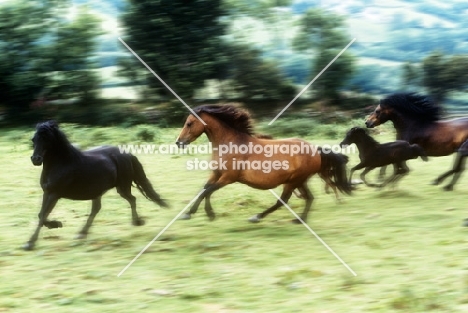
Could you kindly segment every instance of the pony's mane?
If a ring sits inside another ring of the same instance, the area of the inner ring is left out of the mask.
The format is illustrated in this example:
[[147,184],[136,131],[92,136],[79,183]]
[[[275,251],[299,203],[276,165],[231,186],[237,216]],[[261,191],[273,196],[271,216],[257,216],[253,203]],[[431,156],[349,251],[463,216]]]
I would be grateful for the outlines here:
[[41,134],[45,134],[52,135],[59,147],[58,146],[60,152],[79,152],[79,150],[72,145],[65,134],[61,131],[58,124],[52,120],[47,121],[36,125],[36,133]]
[[252,121],[250,114],[246,111],[236,107],[232,105],[203,105],[195,108],[194,111],[197,115],[204,113],[210,114],[234,129],[238,131],[249,135],[254,136]]
[[359,134],[357,133],[362,133],[362,137],[363,137],[369,142],[373,145],[378,145],[380,144],[377,140],[372,137],[366,129],[359,127],[353,127],[350,131]]
[[419,95],[415,93],[396,93],[398,94],[393,94],[380,101],[380,105],[383,107],[388,107],[392,108],[408,117],[416,120],[420,122],[433,122],[439,120],[441,116],[442,112],[441,107],[436,104],[427,97],[422,95]]

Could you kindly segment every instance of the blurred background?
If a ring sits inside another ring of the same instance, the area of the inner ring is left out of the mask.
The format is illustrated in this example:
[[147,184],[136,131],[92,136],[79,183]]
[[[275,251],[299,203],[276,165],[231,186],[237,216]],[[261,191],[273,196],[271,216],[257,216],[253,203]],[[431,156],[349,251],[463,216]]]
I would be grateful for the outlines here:
[[258,117],[271,119],[355,37],[355,41],[291,108],[291,112],[312,116],[329,113],[332,120],[341,116],[363,118],[379,97],[398,91],[414,91],[431,95],[433,99],[445,107],[447,114],[457,115],[466,113],[468,72],[468,50],[467,23],[468,3],[454,0],[411,1],[259,0],[154,0],[144,1],[106,0],[96,1],[74,0],[0,0],[0,126],[23,125],[50,118],[65,122],[93,125],[128,125],[155,123],[163,127],[178,126],[187,113],[185,107],[118,41],[119,36],[179,95],[191,106],[203,103],[238,102],[251,109]]

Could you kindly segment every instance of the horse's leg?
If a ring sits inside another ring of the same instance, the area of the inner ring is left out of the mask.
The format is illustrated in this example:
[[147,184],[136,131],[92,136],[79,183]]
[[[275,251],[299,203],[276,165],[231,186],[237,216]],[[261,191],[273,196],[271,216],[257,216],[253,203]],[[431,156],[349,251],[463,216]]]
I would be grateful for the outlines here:
[[382,166],[380,169],[378,176],[378,180],[381,181],[383,181],[385,177],[386,167],[387,166]]
[[[340,196],[337,188],[335,184],[329,179],[325,179],[325,184],[326,184],[325,188],[325,192],[328,194],[330,193],[329,189],[331,188],[335,195],[336,201],[341,204],[342,200]],[[301,199],[305,199],[301,192]]]
[[92,206],[90,215],[89,215],[85,225],[75,238],[78,239],[82,239],[86,238],[86,237],[95,217],[100,210],[101,208],[101,197],[99,197],[92,200]]
[[274,205],[264,211],[249,218],[249,222],[256,223],[260,222],[264,217],[271,213],[275,211],[285,203],[287,203],[292,194],[292,192],[296,188],[290,185],[285,185],[282,193],[280,197],[282,201],[278,200]]
[[[204,200],[207,195],[207,194],[211,195],[211,193],[220,188],[222,187],[219,187],[210,193],[209,192],[209,188],[211,188],[218,180],[219,176],[218,176],[214,173],[212,173],[209,179],[205,185],[204,190],[200,195],[195,201],[191,207],[188,213],[183,214],[179,219],[182,220],[189,220],[191,217],[191,215],[196,213],[200,204]],[[207,209],[213,213],[213,220],[214,218],[214,214],[210,203],[208,198],[208,207],[206,207],[206,202],[205,205],[205,212]],[[209,217],[211,218],[208,212],[206,212]]]
[[[24,250],[32,250],[34,247],[36,240],[37,242],[38,237],[41,227],[47,224],[47,218],[56,204],[59,198],[56,194],[44,193],[43,196],[42,204],[40,212],[38,216],[39,221],[35,231],[28,241],[23,247]],[[49,228],[56,228],[62,226],[60,222],[56,221],[55,220],[52,224],[48,224]]]
[[364,184],[370,187],[377,187],[378,185],[372,183],[368,183],[365,178],[365,175],[370,171],[374,169],[373,167],[367,167],[360,175],[361,180],[365,183]]
[[[311,192],[307,185],[307,182],[297,189],[301,192],[302,197],[305,199],[305,206],[304,210],[301,215],[300,219],[304,222],[306,222],[308,214],[310,210],[314,197]],[[292,222],[298,224],[302,222],[298,219],[293,219]],[[332,187],[335,191],[336,193],[336,188]]]
[[215,190],[211,191],[213,192],[208,193],[205,197],[205,204],[204,208],[205,212],[211,222],[212,221],[215,219],[215,214],[213,210],[211,205],[210,198],[212,194]]
[[452,180],[449,184],[444,187],[444,190],[449,191],[453,190],[453,188],[455,184],[464,170],[465,168],[465,164],[466,160],[465,159],[468,155],[468,141],[465,141],[461,146],[458,151],[457,154],[457,158],[455,162],[453,170],[452,170],[454,174]]
[[406,163],[406,161],[402,161],[400,164],[400,165],[397,172],[398,176],[396,177],[395,178],[392,183],[393,183],[393,186],[396,187],[396,184],[405,176],[410,172],[409,168]]
[[140,226],[145,224],[144,220],[138,216],[138,214],[136,208],[136,198],[132,195],[131,190],[131,185],[127,186],[121,186],[117,187],[117,191],[121,197],[122,197],[128,201],[131,207],[132,217],[132,224],[135,226]]
[[378,188],[383,188],[388,184],[394,182],[400,175],[400,168],[402,165],[401,161],[393,164],[394,170],[393,175],[391,176],[386,180],[382,183],[377,185]]
[[350,172],[349,181],[350,186],[352,183],[352,178],[354,171],[359,170],[365,167],[366,166],[362,163],[360,163],[358,164],[352,168],[351,168]]

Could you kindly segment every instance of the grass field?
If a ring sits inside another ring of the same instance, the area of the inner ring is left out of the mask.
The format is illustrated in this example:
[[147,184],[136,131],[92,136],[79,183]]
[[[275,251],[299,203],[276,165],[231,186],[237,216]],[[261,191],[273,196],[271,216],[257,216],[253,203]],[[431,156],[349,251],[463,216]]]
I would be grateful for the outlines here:
[[[377,190],[361,186],[341,204],[337,204],[333,196],[324,193],[323,184],[317,176],[309,182],[315,197],[309,225],[357,274],[356,278],[303,226],[290,224],[292,216],[285,208],[277,211],[258,224],[248,224],[247,218],[271,205],[276,199],[267,191],[254,190],[239,184],[229,186],[215,193],[211,200],[218,219],[209,223],[202,208],[190,221],[177,221],[119,278],[118,273],[186,206],[201,189],[209,173],[205,171],[186,171],[186,162],[196,156],[156,155],[138,155],[155,189],[172,205],[171,209],[162,209],[147,200],[135,189],[138,211],[146,220],[146,226],[132,227],[128,203],[111,190],[103,198],[103,206],[86,241],[72,239],[83,224],[90,209],[90,202],[60,201],[50,217],[63,221],[62,229],[43,229],[34,251],[26,252],[20,249],[34,230],[42,193],[38,182],[41,170],[30,163],[32,129],[3,130],[0,139],[0,194],[2,198],[0,214],[0,312],[324,312],[468,312],[468,228],[461,227],[462,220],[468,217],[468,177],[463,176],[453,192],[446,192],[428,183],[451,166],[452,157],[431,158],[429,164],[415,159],[408,163],[412,171],[395,190]],[[87,129],[67,124],[63,129],[83,148],[98,144],[136,143],[142,140],[137,135],[145,129],[154,133],[153,143],[173,143],[177,135],[178,129],[159,129],[143,126],[128,129],[114,128]],[[337,143],[344,133],[332,139],[316,136],[307,137],[310,141],[320,143]],[[303,201],[293,196],[289,204],[296,211],[302,211]],[[388,141],[393,135],[389,132],[375,137],[380,141]],[[357,156],[352,154],[350,164],[356,164]]]

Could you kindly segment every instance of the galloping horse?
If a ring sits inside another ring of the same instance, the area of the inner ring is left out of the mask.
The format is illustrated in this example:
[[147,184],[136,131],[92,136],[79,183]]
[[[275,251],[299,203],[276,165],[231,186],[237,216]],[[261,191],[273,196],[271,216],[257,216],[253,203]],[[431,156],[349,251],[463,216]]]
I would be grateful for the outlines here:
[[101,196],[111,188],[116,187],[118,193],[131,204],[132,220],[133,225],[139,226],[144,224],[144,220],[139,217],[136,210],[136,199],[131,192],[132,181],[145,197],[163,207],[168,206],[154,190],[146,176],[142,166],[136,157],[130,154],[122,154],[117,147],[105,146],[82,152],[73,146],[59,128],[57,122],[49,121],[44,123],[38,124],[33,139],[34,151],[30,161],[36,166],[43,165],[40,183],[43,190],[43,199],[37,227],[33,235],[23,248],[27,250],[32,250],[38,238],[41,227],[56,228],[62,227],[62,222],[47,219],[52,210],[60,198],[65,198],[75,200],[92,200],[92,209],[86,223],[76,238],[85,238],[94,219],[101,208]]
[[[349,180],[351,182],[353,174],[355,170],[365,169],[360,176],[363,182],[368,186],[381,188],[390,183],[396,184],[401,178],[409,173],[409,169],[406,164],[406,160],[413,159],[420,157],[427,162],[427,157],[423,149],[418,144],[410,144],[406,141],[400,140],[381,144],[371,137],[364,128],[356,127],[352,127],[347,133],[340,146],[349,145],[353,143],[358,147],[359,153],[360,163],[355,166],[351,169]],[[394,174],[383,183],[378,185],[367,183],[365,176],[368,172],[378,167],[386,166],[387,165],[394,164]]]
[[[283,191],[279,200],[271,207],[249,219],[250,222],[258,222],[267,215],[276,210],[289,200],[293,191],[297,189],[305,200],[305,208],[301,215],[301,220],[306,221],[313,200],[313,196],[307,185],[308,179],[316,173],[328,180],[342,192],[350,194],[351,190],[346,177],[346,169],[347,157],[338,153],[320,153],[321,149],[299,139],[284,139],[280,140],[264,139],[256,137],[253,132],[251,118],[247,112],[230,105],[203,105],[193,110],[206,124],[205,126],[194,114],[189,115],[179,136],[176,141],[177,146],[182,147],[192,142],[205,132],[213,147],[212,160],[220,166],[214,169],[200,196],[182,219],[189,219],[197,210],[201,202],[205,199],[205,212],[212,221],[215,217],[210,201],[211,195],[217,190],[231,183],[239,182],[254,188],[264,190],[274,188],[280,185],[284,185]],[[296,224],[301,221],[293,220]],[[297,153],[290,153],[293,149]]]
[[428,156],[446,156],[451,154],[457,152],[457,156],[452,169],[439,176],[433,183],[436,185],[440,183],[449,176],[453,175],[452,181],[443,188],[446,190],[453,190],[453,187],[464,169],[465,157],[468,156],[468,117],[457,118],[448,120],[441,120],[441,108],[423,96],[411,93],[404,93],[391,95],[381,101],[374,111],[368,118],[365,123],[368,128],[372,128],[391,120],[396,130],[396,139],[408,141],[410,143],[417,144],[423,148]]

